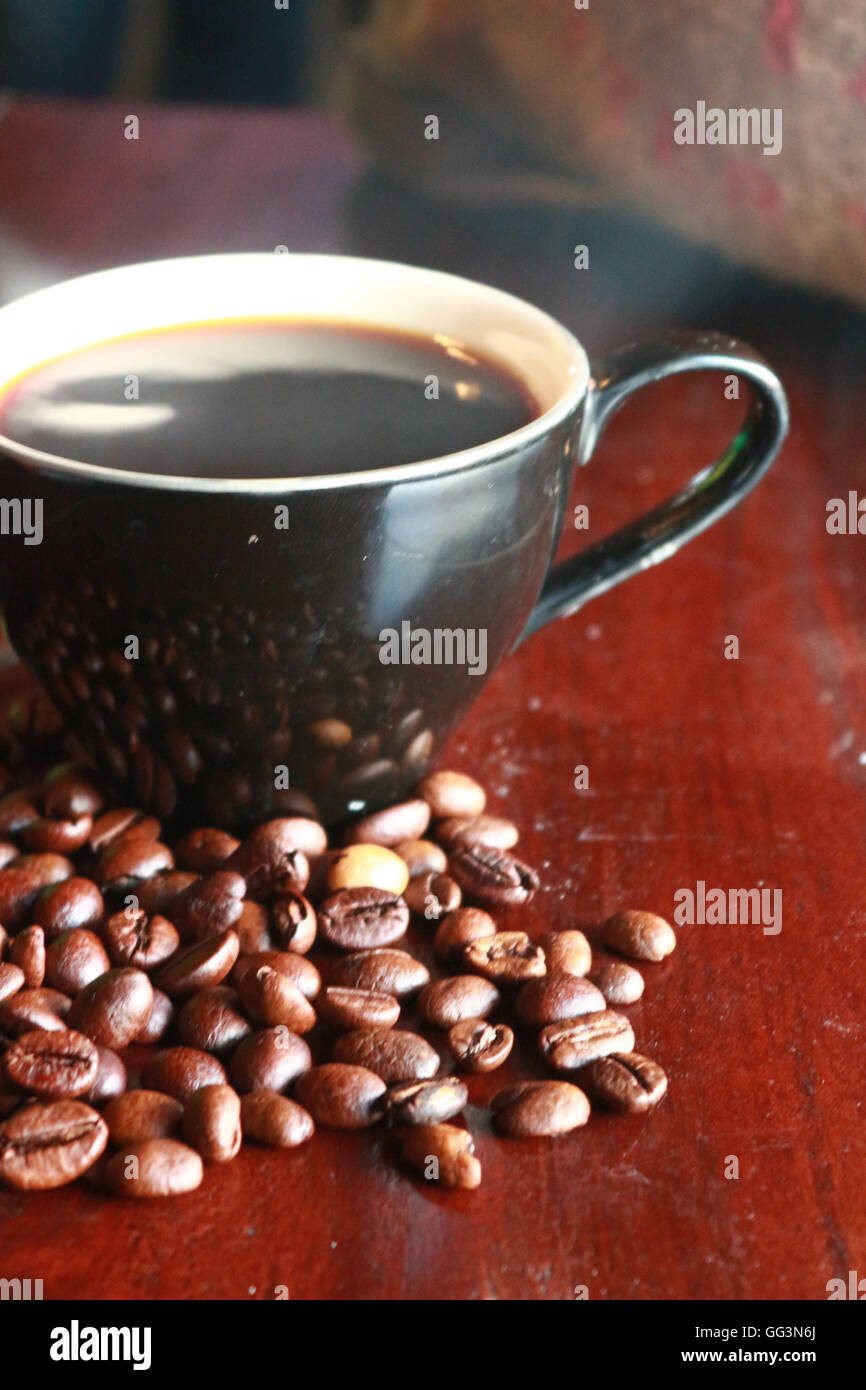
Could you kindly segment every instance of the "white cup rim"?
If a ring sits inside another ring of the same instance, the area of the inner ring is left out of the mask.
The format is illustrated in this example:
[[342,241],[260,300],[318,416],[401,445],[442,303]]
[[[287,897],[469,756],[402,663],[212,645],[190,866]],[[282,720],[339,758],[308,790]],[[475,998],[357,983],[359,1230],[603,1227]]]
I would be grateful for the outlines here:
[[[405,464],[344,473],[258,478],[213,478],[131,471],[44,452],[0,434],[0,454],[53,476],[184,493],[273,495],[409,482],[457,472],[492,463],[537,443],[575,413],[589,387],[589,361],[579,341],[552,316],[505,291],[445,272],[390,261],[325,254],[254,252],[171,258],[112,268],[55,284],[0,307],[0,343],[14,344],[28,328],[33,339],[40,314],[49,331],[76,317],[76,300],[104,306],[112,322],[122,310],[123,280],[140,291],[140,303],[155,320],[154,327],[265,315],[252,308],[236,314],[167,312],[163,321],[145,282],[156,276],[174,306],[183,293],[205,293],[209,278],[224,296],[227,286],[264,288],[267,276],[273,289],[274,260],[297,272],[293,288],[310,298],[317,277],[337,295],[341,278],[355,277],[369,299],[380,285],[390,281],[400,305],[355,319],[352,313],[296,313],[299,320],[331,321],[394,329],[405,327],[410,310],[412,280],[428,303],[436,303],[437,321],[414,331],[439,332],[449,313],[472,317],[473,329],[460,340],[511,369],[532,389],[543,408],[530,422],[509,434],[462,451]],[[0,387],[60,353],[49,351],[13,371],[8,370],[15,348],[0,348]],[[92,326],[62,351],[71,351],[142,328],[100,333]],[[509,351],[489,351],[487,329],[477,316],[486,313],[492,341],[508,340],[531,362],[515,361]],[[283,308],[274,317],[293,316]]]

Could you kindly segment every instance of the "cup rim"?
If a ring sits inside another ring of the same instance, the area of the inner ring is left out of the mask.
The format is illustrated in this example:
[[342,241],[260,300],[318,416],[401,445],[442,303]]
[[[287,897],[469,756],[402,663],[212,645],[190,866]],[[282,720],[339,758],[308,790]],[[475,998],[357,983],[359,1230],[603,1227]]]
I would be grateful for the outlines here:
[[[363,268],[395,269],[484,292],[525,315],[529,310],[559,342],[571,381],[549,408],[516,430],[470,448],[414,462],[373,469],[334,474],[269,477],[214,478],[143,472],[106,466],[43,451],[18,442],[0,432],[0,453],[25,465],[70,480],[87,480],[172,492],[216,494],[278,495],[418,481],[490,464],[534,444],[566,420],[580,405],[591,381],[588,357],[579,340],[551,315],[522,298],[479,281],[429,268],[385,259],[315,253],[291,253],[293,260],[308,262],[338,262]],[[120,276],[127,270],[176,266],[189,261],[238,261],[275,253],[239,253],[164,258],[109,268],[58,282],[0,307],[0,324],[4,308],[22,305],[28,300],[51,295],[53,289],[74,283],[93,282],[107,276]],[[321,318],[321,322],[349,322],[345,319]],[[387,315],[383,313],[380,327],[388,329]],[[511,366],[520,375],[519,366]]]

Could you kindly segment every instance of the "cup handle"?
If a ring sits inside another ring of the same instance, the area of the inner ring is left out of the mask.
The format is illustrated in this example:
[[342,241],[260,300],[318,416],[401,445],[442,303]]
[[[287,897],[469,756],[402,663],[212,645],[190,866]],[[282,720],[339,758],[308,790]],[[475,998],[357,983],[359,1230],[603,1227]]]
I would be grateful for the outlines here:
[[632,393],[646,384],[687,371],[712,369],[747,379],[755,389],[755,398],[742,427],[722,457],[692,478],[685,488],[648,513],[551,569],[519,642],[552,619],[574,613],[588,601],[627,578],[666,559],[737,504],[769,468],[788,432],[789,410],[782,383],[761,356],[747,345],[720,333],[674,332],[656,341],[626,346],[593,362],[577,445],[578,464],[587,464],[609,419]]

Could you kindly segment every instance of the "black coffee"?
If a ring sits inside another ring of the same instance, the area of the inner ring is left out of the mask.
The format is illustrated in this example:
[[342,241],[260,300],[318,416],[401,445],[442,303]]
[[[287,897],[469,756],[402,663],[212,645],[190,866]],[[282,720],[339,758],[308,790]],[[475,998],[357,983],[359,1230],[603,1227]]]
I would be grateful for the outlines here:
[[449,454],[507,435],[538,415],[539,407],[518,377],[445,336],[425,337],[351,325],[268,319],[187,325],[123,337],[70,353],[31,370],[10,386],[0,401],[0,432],[13,440],[56,455],[125,470],[184,476],[249,478],[329,474],[388,467]]

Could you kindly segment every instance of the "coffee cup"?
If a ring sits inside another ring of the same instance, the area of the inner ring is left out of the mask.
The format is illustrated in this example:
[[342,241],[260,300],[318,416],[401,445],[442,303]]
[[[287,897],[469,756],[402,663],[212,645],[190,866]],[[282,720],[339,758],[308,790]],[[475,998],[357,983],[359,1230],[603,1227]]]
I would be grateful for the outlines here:
[[[423,774],[500,661],[542,624],[571,613],[624,579],[668,557],[733,507],[769,468],[787,432],[787,404],[781,382],[757,352],[729,337],[711,333],[676,333],[590,361],[578,340],[545,312],[496,289],[428,269],[341,256],[242,254],[175,259],[108,270],[50,287],[0,309],[0,390],[43,361],[125,334],[255,315],[345,321],[458,341],[517,374],[539,406],[534,418],[506,435],[442,457],[313,476],[255,477],[255,420],[250,420],[250,447],[233,478],[148,473],[47,453],[0,434],[0,596],[11,643],[37,676],[96,765],[136,803],[164,817],[238,825],[289,813],[315,813],[332,823],[397,798]],[[609,417],[640,386],[676,374],[711,367],[754,388],[746,418],[726,452],[653,510],[560,564],[553,564],[574,470],[590,461]]]

